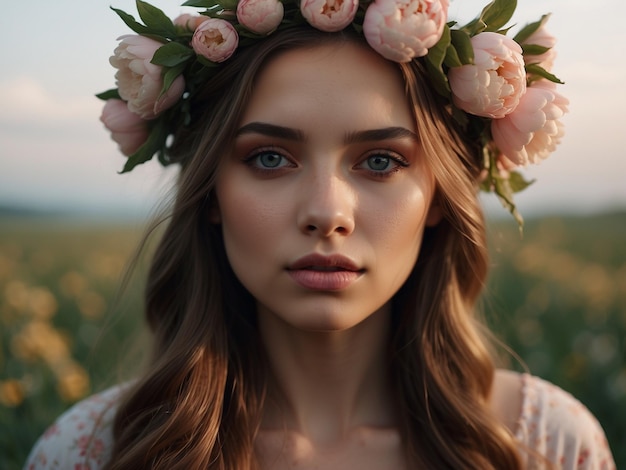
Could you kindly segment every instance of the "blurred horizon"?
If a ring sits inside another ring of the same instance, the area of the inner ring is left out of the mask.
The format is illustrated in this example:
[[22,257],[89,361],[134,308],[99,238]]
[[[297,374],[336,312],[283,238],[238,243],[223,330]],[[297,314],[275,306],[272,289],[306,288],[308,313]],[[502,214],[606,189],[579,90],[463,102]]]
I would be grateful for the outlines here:
[[[126,223],[141,224],[146,223],[153,217],[160,214],[160,210],[165,207],[157,204],[149,208],[108,206],[104,205],[97,207],[65,206],[61,205],[57,206],[15,203],[0,200],[0,222],[13,219],[18,220],[43,220],[64,222],[93,223]],[[585,210],[560,209],[554,210],[531,210],[521,214],[526,222],[552,218],[575,219],[582,219],[606,216],[626,219],[626,205],[607,206]],[[510,222],[511,226],[516,226],[516,220],[497,202],[483,205],[487,222],[504,223]]]

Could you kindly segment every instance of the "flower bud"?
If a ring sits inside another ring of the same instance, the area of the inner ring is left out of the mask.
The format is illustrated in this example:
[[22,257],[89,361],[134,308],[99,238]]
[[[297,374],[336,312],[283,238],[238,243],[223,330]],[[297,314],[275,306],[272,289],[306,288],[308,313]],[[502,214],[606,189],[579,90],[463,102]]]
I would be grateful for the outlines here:
[[237,7],[236,13],[238,21],[248,29],[254,33],[265,35],[269,34],[279,26],[283,18],[284,12],[283,4],[277,0],[240,0]]
[[300,8],[303,15],[307,22],[317,29],[328,32],[333,32],[340,31],[349,25],[354,19],[359,4],[359,0],[301,0]]
[[447,17],[448,0],[378,0],[370,4],[366,11],[363,26],[363,31],[366,39],[370,46],[384,57],[395,62],[407,62],[416,57],[425,56],[430,48],[437,44],[442,35]]
[[239,38],[235,29],[228,21],[216,18],[209,18],[200,24],[195,31],[192,40],[192,47],[197,54],[213,62],[222,62],[228,59],[235,51],[238,45]]
[[474,63],[451,68],[448,77],[453,96],[453,101],[456,106],[470,114],[497,119],[504,117],[515,109],[526,90],[526,75],[521,47],[512,39],[497,33],[485,32],[471,38],[472,45],[474,50]]

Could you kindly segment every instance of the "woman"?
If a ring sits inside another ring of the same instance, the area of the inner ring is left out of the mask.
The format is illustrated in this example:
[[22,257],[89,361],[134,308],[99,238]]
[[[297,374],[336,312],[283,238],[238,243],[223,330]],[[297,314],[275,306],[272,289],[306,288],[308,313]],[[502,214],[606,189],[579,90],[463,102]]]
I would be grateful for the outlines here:
[[[109,94],[103,119],[129,157],[126,171],[157,153],[164,163],[181,162],[175,203],[151,266],[146,293],[146,316],[155,339],[150,368],[134,383],[116,387],[76,405],[43,436],[32,453],[26,468],[212,468],[227,469],[338,468],[380,469],[447,468],[459,469],[614,468],[602,430],[588,411],[566,393],[538,379],[495,369],[486,336],[474,314],[474,305],[486,280],[487,260],[484,223],[476,193],[481,180],[492,186],[514,211],[502,165],[518,160],[520,153],[503,155],[486,136],[499,132],[490,123],[514,112],[525,93],[526,80],[488,105],[480,119],[459,114],[475,105],[455,93],[454,110],[439,86],[436,59],[420,59],[446,36],[446,2],[424,2],[414,15],[428,14],[425,30],[409,49],[373,47],[371,14],[362,22],[367,41],[349,26],[358,21],[358,3],[323,4],[338,11],[318,20],[303,2],[301,13],[312,26],[303,23],[288,3],[246,24],[245,2],[239,2],[236,19],[221,11],[216,16],[256,34],[242,35],[237,51],[222,47],[234,41],[229,27],[194,17],[180,18],[175,29],[201,58],[189,55],[170,38],[167,50],[135,37],[124,39],[111,62],[118,70],[118,91]],[[148,93],[147,78],[154,77],[153,100],[142,101],[126,90],[124,80],[139,76],[141,92]],[[135,29],[154,37],[156,13],[147,4],[137,3],[148,31],[125,19]],[[453,75],[441,59],[439,65],[453,86]],[[560,136],[560,126],[555,122],[554,141]],[[139,60],[144,51],[153,64]]]

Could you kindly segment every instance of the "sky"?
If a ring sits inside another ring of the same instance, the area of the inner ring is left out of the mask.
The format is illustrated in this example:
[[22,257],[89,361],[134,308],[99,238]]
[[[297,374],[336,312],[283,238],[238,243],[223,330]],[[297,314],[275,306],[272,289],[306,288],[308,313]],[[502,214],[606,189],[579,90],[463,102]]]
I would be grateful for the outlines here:
[[[137,17],[134,0],[47,0],[3,1],[0,10],[0,178],[0,205],[17,205],[50,211],[71,210],[94,214],[107,213],[148,214],[169,189],[176,173],[174,168],[165,169],[153,162],[137,167],[131,174],[118,175],[125,161],[99,120],[102,104],[94,94],[114,87],[114,70],[107,61],[117,44],[116,38],[130,31],[108,6],[119,8]],[[537,182],[515,198],[522,213],[532,215],[560,212],[583,214],[626,207],[626,28],[622,19],[626,17],[626,2],[619,0],[519,0],[512,31],[551,12],[548,28],[558,39],[555,73],[567,83],[559,89],[570,101],[570,112],[564,119],[566,134],[562,143],[547,161],[523,170],[524,176]],[[478,14],[488,0],[450,0],[449,18],[466,23]],[[172,18],[185,11],[177,0],[153,0],[152,4],[162,9]],[[498,204],[492,194],[484,199],[489,213],[496,210]]]

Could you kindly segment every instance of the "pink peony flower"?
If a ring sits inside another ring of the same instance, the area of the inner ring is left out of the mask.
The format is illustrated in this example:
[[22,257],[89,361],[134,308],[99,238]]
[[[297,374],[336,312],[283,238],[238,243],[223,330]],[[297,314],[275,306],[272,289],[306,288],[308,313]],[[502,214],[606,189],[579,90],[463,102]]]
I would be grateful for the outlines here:
[[184,27],[190,31],[194,31],[199,25],[207,19],[207,17],[203,15],[181,14],[173,20],[173,24]]
[[366,11],[363,26],[363,30],[367,41],[371,47],[384,57],[395,62],[409,62],[412,58],[426,55],[429,49],[437,43],[441,37],[447,17],[448,0],[378,0],[370,4]]
[[522,97],[516,109],[502,119],[492,120],[491,129],[494,142],[506,160],[515,165],[525,165],[529,163],[536,163],[548,157],[560,142],[564,133],[563,126],[560,120],[568,110],[568,100],[555,91],[555,85],[551,82],[543,80],[533,84]]
[[449,69],[448,77],[453,96],[453,102],[459,108],[471,114],[498,119],[503,117],[515,109],[526,89],[526,75],[521,47],[512,39],[498,33],[486,32],[474,36],[471,40],[475,57],[474,63]]
[[197,54],[213,62],[222,62],[228,59],[235,51],[238,45],[239,40],[238,35],[234,27],[226,20],[215,18],[209,18],[202,22],[195,30],[192,40],[192,47]]
[[256,33],[266,35],[274,31],[280,24],[283,18],[284,12],[283,4],[277,0],[240,0],[237,6],[236,14],[239,22],[251,31]]
[[146,141],[149,134],[147,122],[138,115],[130,111],[126,102],[116,99],[108,99],[105,104],[100,119],[111,133],[111,137],[119,146],[120,150],[124,155],[129,156],[135,153]]
[[538,64],[546,70],[551,72],[556,56],[556,51],[553,49],[556,43],[556,39],[552,34],[548,32],[545,26],[546,21],[544,21],[540,27],[523,42],[524,45],[537,45],[549,48],[551,48],[543,54],[537,55],[524,55],[525,64]]
[[300,9],[307,22],[317,29],[328,32],[333,32],[342,30],[352,22],[356,14],[359,2],[358,0],[301,0]]
[[175,104],[183,94],[185,85],[182,75],[176,78],[166,93],[160,95],[163,86],[162,67],[150,63],[154,54],[163,44],[143,36],[129,35],[121,38],[121,42],[110,59],[110,64],[118,70],[115,76],[120,96],[123,100],[127,101],[129,110],[145,119],[152,119]]

